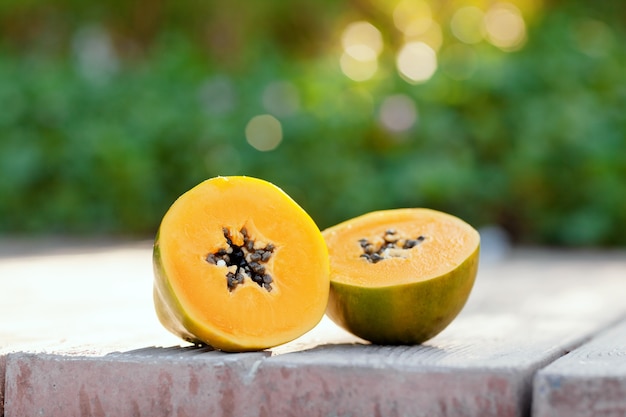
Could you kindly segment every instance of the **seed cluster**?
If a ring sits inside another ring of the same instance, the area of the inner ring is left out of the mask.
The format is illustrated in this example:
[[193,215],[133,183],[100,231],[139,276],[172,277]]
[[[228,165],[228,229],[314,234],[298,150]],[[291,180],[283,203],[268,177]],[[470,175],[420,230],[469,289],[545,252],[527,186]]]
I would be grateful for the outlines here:
[[245,227],[239,230],[240,235],[236,241],[243,241],[242,245],[235,244],[231,235],[227,228],[223,228],[224,237],[226,238],[227,247],[219,249],[217,252],[207,255],[206,260],[209,263],[220,266],[226,266],[228,270],[226,277],[228,290],[232,292],[238,285],[242,285],[247,277],[268,291],[272,291],[272,286],[273,278],[266,270],[265,264],[269,261],[275,248],[273,244],[256,241],[250,238]]
[[376,242],[372,242],[366,238],[359,239],[359,243],[364,252],[360,256],[373,264],[392,257],[406,257],[407,255],[405,251],[417,246],[425,240],[425,236],[421,235],[414,239],[409,238],[405,238],[399,235],[395,229],[387,229],[381,239]]

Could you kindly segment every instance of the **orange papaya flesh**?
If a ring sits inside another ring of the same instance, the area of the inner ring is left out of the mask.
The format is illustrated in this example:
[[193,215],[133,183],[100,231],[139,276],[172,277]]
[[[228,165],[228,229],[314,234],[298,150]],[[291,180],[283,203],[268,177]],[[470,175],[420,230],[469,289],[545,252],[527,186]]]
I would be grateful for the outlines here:
[[455,216],[429,209],[415,208],[371,212],[322,231],[329,250],[331,270],[329,303],[326,314],[337,324],[363,339],[380,344],[419,344],[437,335],[456,317],[466,303],[477,276],[480,239],[478,232],[471,226]]
[[242,351],[259,350],[283,344],[300,336],[315,326],[323,317],[329,293],[329,265],[327,249],[320,231],[306,212],[284,192],[273,184],[256,178],[237,177],[218,177],[204,181],[178,198],[164,216],[155,240],[153,254],[154,276],[154,302],[157,315],[164,327],[184,339],[196,343],[203,343],[225,351]]

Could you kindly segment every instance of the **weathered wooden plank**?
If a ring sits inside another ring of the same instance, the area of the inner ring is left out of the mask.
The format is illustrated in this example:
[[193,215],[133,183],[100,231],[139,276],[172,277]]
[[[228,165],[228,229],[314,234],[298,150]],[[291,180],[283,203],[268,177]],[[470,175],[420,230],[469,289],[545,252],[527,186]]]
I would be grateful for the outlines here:
[[609,416],[613,417],[626,416],[626,320],[622,320],[618,324],[599,334],[591,340],[539,371],[535,379],[533,403],[534,416],[542,417],[558,417]]
[[265,352],[230,355],[204,349],[174,347],[169,349],[154,348],[123,354],[112,354],[99,357],[24,353],[11,354],[7,356],[5,416],[104,416],[221,416],[246,415],[247,411],[236,401],[237,393],[245,390],[242,386],[246,374],[253,364],[269,353]]
[[[264,361],[257,372],[258,390],[265,394],[263,405],[272,414],[292,413],[296,415],[356,415],[413,416],[524,416],[529,414],[532,377],[536,371],[582,341],[582,335],[595,329],[594,324],[571,321],[531,321],[517,322],[509,317],[480,316],[472,318],[463,315],[449,332],[421,346],[373,346],[353,344],[324,345],[308,350],[273,357]],[[324,398],[322,402],[311,403],[310,398]]]

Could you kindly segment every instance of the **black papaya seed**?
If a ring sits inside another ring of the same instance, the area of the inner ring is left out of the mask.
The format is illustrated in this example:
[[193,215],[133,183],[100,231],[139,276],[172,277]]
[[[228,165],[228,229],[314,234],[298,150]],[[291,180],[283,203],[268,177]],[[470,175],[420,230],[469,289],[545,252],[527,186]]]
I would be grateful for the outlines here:
[[272,243],[259,243],[258,246],[265,245],[263,249],[255,249],[255,240],[249,236],[247,229],[241,228],[239,232],[242,235],[237,238],[243,237],[243,245],[239,245],[235,244],[228,228],[224,227],[222,231],[226,239],[227,247],[218,249],[215,253],[209,253],[205,258],[206,262],[220,266],[226,266],[229,270],[226,275],[227,288],[232,291],[239,285],[244,283],[246,277],[248,277],[254,282],[268,291],[272,290],[271,284],[273,280],[270,274],[266,274],[266,269],[263,264],[269,261],[275,248]]

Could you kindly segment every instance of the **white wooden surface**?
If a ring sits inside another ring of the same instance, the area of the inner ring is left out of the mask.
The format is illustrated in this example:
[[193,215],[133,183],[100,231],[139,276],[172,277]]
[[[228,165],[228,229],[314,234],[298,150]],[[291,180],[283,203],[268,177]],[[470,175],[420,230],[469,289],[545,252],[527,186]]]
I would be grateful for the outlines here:
[[[179,345],[180,341],[160,327],[153,312],[151,295],[152,275],[149,241],[131,245],[99,246],[91,250],[55,251],[54,255],[31,253],[27,256],[0,256],[0,375],[5,375],[5,416],[38,415],[200,415],[204,414],[250,416],[278,415],[483,416],[525,416],[531,413],[533,379],[539,370],[538,384],[559,358],[626,314],[626,256],[622,253],[561,252],[517,250],[502,261],[481,264],[476,285],[463,312],[443,333],[421,346],[375,346],[364,344],[325,319],[312,332],[289,344],[262,353],[229,354]],[[535,415],[542,412],[547,409],[535,400]]]

